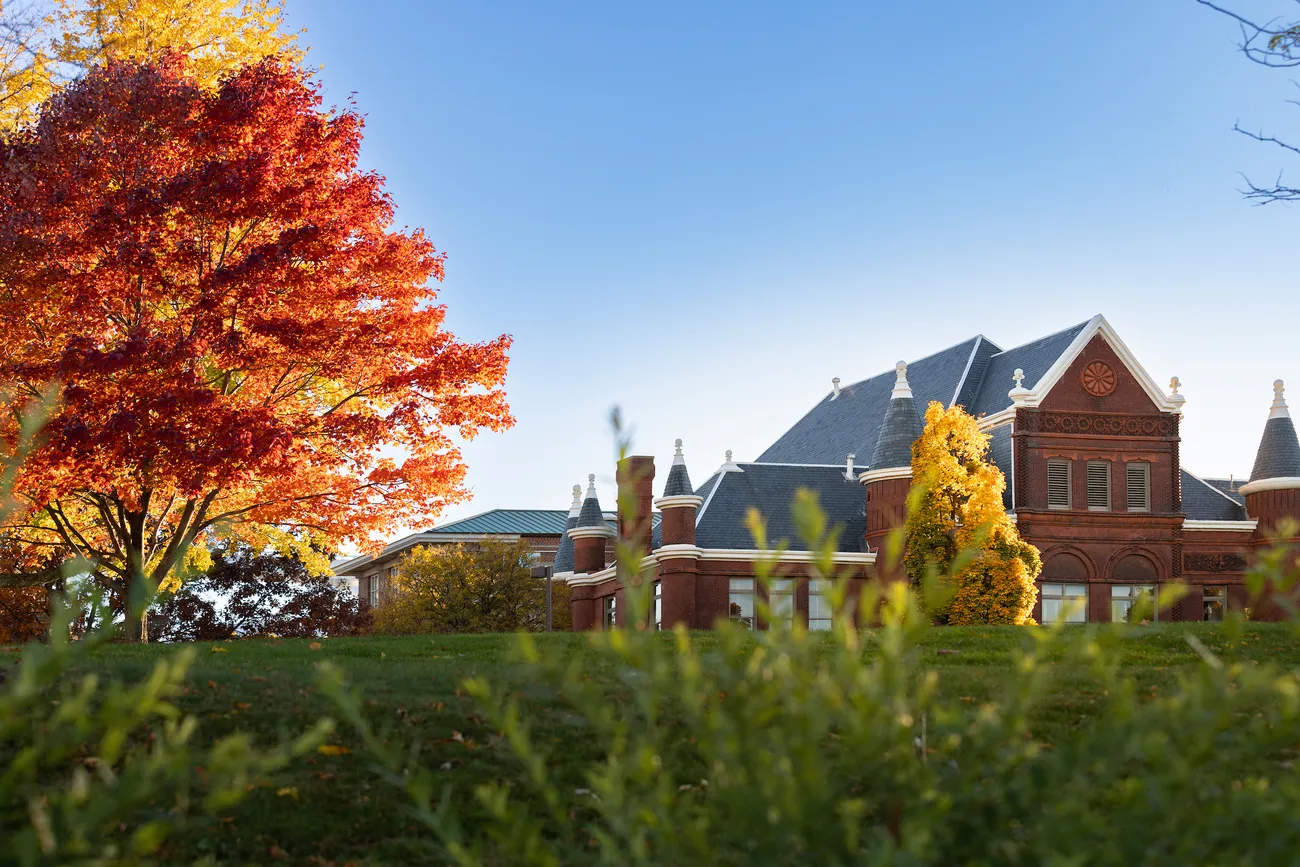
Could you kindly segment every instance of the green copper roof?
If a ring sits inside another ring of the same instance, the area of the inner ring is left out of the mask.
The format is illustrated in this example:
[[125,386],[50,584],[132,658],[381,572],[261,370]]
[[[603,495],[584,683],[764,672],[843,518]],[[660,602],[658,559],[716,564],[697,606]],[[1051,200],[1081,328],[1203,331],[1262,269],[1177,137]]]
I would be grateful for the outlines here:
[[429,533],[470,534],[561,535],[564,531],[568,513],[567,509],[546,510],[542,509],[496,509],[481,514],[435,526]]

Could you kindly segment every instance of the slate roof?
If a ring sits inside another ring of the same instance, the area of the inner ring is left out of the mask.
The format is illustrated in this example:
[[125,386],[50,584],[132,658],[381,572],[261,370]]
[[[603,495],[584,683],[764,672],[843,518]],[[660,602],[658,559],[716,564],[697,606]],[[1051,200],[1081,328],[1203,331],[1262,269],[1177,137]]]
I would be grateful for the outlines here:
[[[774,547],[784,539],[790,550],[807,550],[807,546],[799,537],[793,520],[792,507],[797,489],[806,488],[816,493],[832,524],[842,525],[837,549],[844,552],[862,551],[865,528],[865,497],[860,482],[844,478],[844,467],[777,466],[760,463],[741,463],[742,472],[716,473],[695,492],[707,500],[698,516],[696,531],[697,545],[703,548],[754,549],[755,544],[745,522],[749,507],[757,507],[767,521],[768,544]],[[856,472],[866,468],[858,466]]]
[[1007,485],[1003,493],[1003,502],[1004,508],[1011,510],[1013,506],[1012,484],[1013,442],[1011,435],[1011,424],[1006,424],[988,431],[991,436],[988,455],[991,463],[995,465],[1002,471]]
[[1272,478],[1300,477],[1300,445],[1292,419],[1284,415],[1279,417],[1269,418],[1266,424],[1250,479],[1254,481]]
[[663,493],[663,497],[692,495],[693,490],[685,463],[674,463],[671,467],[666,481]]
[[574,561],[574,544],[567,531],[577,525],[577,516],[567,517],[564,534],[562,536],[554,559],[553,568],[553,573],[565,573],[573,571]]
[[[847,454],[852,453],[864,458],[873,454],[896,379],[896,371],[892,368],[885,372],[841,389],[837,397],[828,395],[757,458],[760,463],[781,463],[843,465]],[[907,376],[917,407],[925,407],[932,401],[939,401],[946,407],[952,400],[977,346],[986,343],[980,338],[972,338],[955,346],[908,364]]]
[[[1012,376],[1017,367],[1024,370],[1026,387],[1033,387],[1089,323],[1085,321],[1037,340],[1004,351],[982,334],[908,365],[907,375],[919,416],[932,400],[947,406],[960,403],[974,416],[996,413],[1012,405],[1007,393],[1014,386]],[[838,397],[829,394],[757,458],[761,463],[842,464],[847,454],[874,455],[896,377],[893,369],[841,389]]]
[[924,430],[913,397],[899,397],[891,399],[880,427],[880,432],[870,459],[870,468],[878,469],[910,466],[912,457],[911,446]]
[[531,535],[558,535],[564,532],[569,510],[509,509],[495,509],[484,513],[436,526],[427,532],[434,534],[508,534]]
[[1240,491],[1240,487],[1248,480],[1235,478],[1231,479],[1225,479],[1202,477],[1198,477],[1202,481],[1221,492],[1239,504],[1244,505],[1244,498]]
[[1056,333],[1008,350],[998,352],[990,356],[983,370],[979,387],[970,402],[963,404],[969,413],[976,416],[995,413],[1012,405],[1007,393],[1014,386],[1013,375],[1017,367],[1025,373],[1024,385],[1031,390],[1087,325],[1086,321]]
[[1183,512],[1189,520],[1216,520],[1245,521],[1247,517],[1244,506],[1231,496],[1210,483],[1197,477],[1186,470],[1181,470]]
[[584,500],[575,526],[582,527],[599,527],[608,523],[604,514],[601,510],[598,499],[594,494],[590,494]]

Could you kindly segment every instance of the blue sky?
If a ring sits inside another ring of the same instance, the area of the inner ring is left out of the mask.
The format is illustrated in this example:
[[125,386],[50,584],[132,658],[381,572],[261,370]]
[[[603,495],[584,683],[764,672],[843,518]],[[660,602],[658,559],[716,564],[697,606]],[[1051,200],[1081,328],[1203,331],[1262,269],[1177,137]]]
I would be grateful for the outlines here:
[[[1300,214],[1283,206],[1253,207],[1240,198],[1241,172],[1268,181],[1283,167],[1300,175],[1300,160],[1231,132],[1234,121],[1300,141],[1300,116],[1292,76],[1255,67],[1236,53],[1233,23],[1189,0],[966,3],[441,3],[424,0],[287,0],[292,26],[303,27],[331,103],[354,98],[368,120],[363,162],[386,176],[403,224],[423,227],[450,259],[441,293],[451,329],[467,340],[509,333],[515,338],[507,390],[519,425],[506,434],[485,434],[465,447],[475,498],[445,518],[497,507],[566,507],[570,486],[597,472],[603,501],[613,503],[610,407],[618,403],[635,430],[635,452],[656,455],[662,485],[675,437],[683,437],[693,479],[701,482],[731,448],[739,459],[752,459],[829,390],[831,377],[853,382],[981,332],[1006,348],[1104,313],[1159,383],[1179,375],[1187,399],[1181,459],[1205,475],[1249,474],[1276,378],[1289,379],[1300,403],[1300,295],[1290,261]],[[1241,9],[1300,15],[1292,3],[1242,0]]]

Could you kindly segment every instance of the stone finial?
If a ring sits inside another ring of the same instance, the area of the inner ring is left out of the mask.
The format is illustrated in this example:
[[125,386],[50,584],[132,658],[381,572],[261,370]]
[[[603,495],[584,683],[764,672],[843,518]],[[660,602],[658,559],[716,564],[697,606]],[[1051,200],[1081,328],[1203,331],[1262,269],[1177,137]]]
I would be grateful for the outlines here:
[[1014,372],[1013,377],[1014,387],[1008,392],[1008,396],[1016,406],[1023,404],[1032,393],[1029,389],[1025,388],[1023,383],[1025,376],[1023,369],[1017,368]]
[[582,489],[580,485],[575,484],[572,488],[572,505],[580,508],[582,497]]
[[675,441],[675,451],[673,461],[673,465],[684,465],[685,463],[683,451],[683,442],[681,438],[677,438]]
[[588,475],[588,487],[586,495],[587,498],[592,499],[596,498],[595,480],[596,476],[594,473]]
[[913,396],[906,376],[907,366],[905,361],[900,360],[895,364],[896,378],[896,382],[893,390],[891,394],[891,399],[904,398],[910,398]]
[[1175,411],[1181,416],[1183,411],[1183,406],[1186,402],[1186,397],[1177,391],[1181,386],[1181,381],[1177,376],[1171,378],[1169,385],[1171,392],[1168,401],[1175,407]]
[[1276,379],[1273,384],[1274,398],[1270,410],[1269,418],[1290,418],[1288,407],[1284,397],[1284,382],[1280,379]]
[[733,451],[729,449],[725,451],[725,463],[729,464],[733,463]]
[[839,377],[834,377],[832,380],[832,387],[833,391],[831,400],[838,398],[841,390],[840,385],[841,381]]

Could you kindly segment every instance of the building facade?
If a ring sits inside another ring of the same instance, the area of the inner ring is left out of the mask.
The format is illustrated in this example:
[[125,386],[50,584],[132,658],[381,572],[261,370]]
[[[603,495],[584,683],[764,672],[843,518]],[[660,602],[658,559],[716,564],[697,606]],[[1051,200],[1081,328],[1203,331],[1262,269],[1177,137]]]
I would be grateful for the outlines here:
[[[575,501],[556,555],[556,574],[572,585],[574,630],[630,625],[623,592],[628,580],[612,562],[611,536],[620,535],[643,552],[642,574],[653,583],[653,625],[705,628],[726,617],[764,629],[754,602],[769,591],[773,617],[828,629],[827,585],[795,530],[792,504],[799,489],[811,490],[839,530],[834,558],[836,580],[848,582],[850,598],[869,580],[899,577],[897,565],[884,562],[885,537],[902,522],[911,481],[911,444],[920,433],[922,409],[932,401],[964,407],[990,436],[990,457],[1008,479],[1004,502],[1025,540],[1039,548],[1043,562],[1035,619],[1097,622],[1127,618],[1136,600],[1176,581],[1189,591],[1158,617],[1180,621],[1218,619],[1226,608],[1251,606],[1243,579],[1252,558],[1290,521],[1300,521],[1300,445],[1278,380],[1251,473],[1245,480],[1202,478],[1182,466],[1178,451],[1184,398],[1174,377],[1167,391],[1155,382],[1102,316],[1005,351],[983,335],[842,389],[839,384],[752,463],[727,459],[705,482],[693,488],[680,446],[657,499],[653,458],[629,457],[617,467],[621,497],[632,498],[644,520],[613,528],[603,515],[592,484],[580,506]],[[756,545],[745,521],[752,508],[765,517],[769,545],[782,544],[778,577],[767,592],[755,579],[755,562],[771,555]],[[1268,618],[1279,612],[1268,600],[1255,600],[1251,616]]]
[[335,564],[333,570],[336,576],[356,580],[358,597],[363,603],[374,605],[378,603],[386,582],[390,580],[402,557],[417,547],[462,544],[477,544],[489,538],[509,542],[524,541],[536,555],[538,564],[551,565],[554,561],[564,534],[568,512],[563,510],[496,509],[407,536],[389,544],[376,555],[359,555]]

